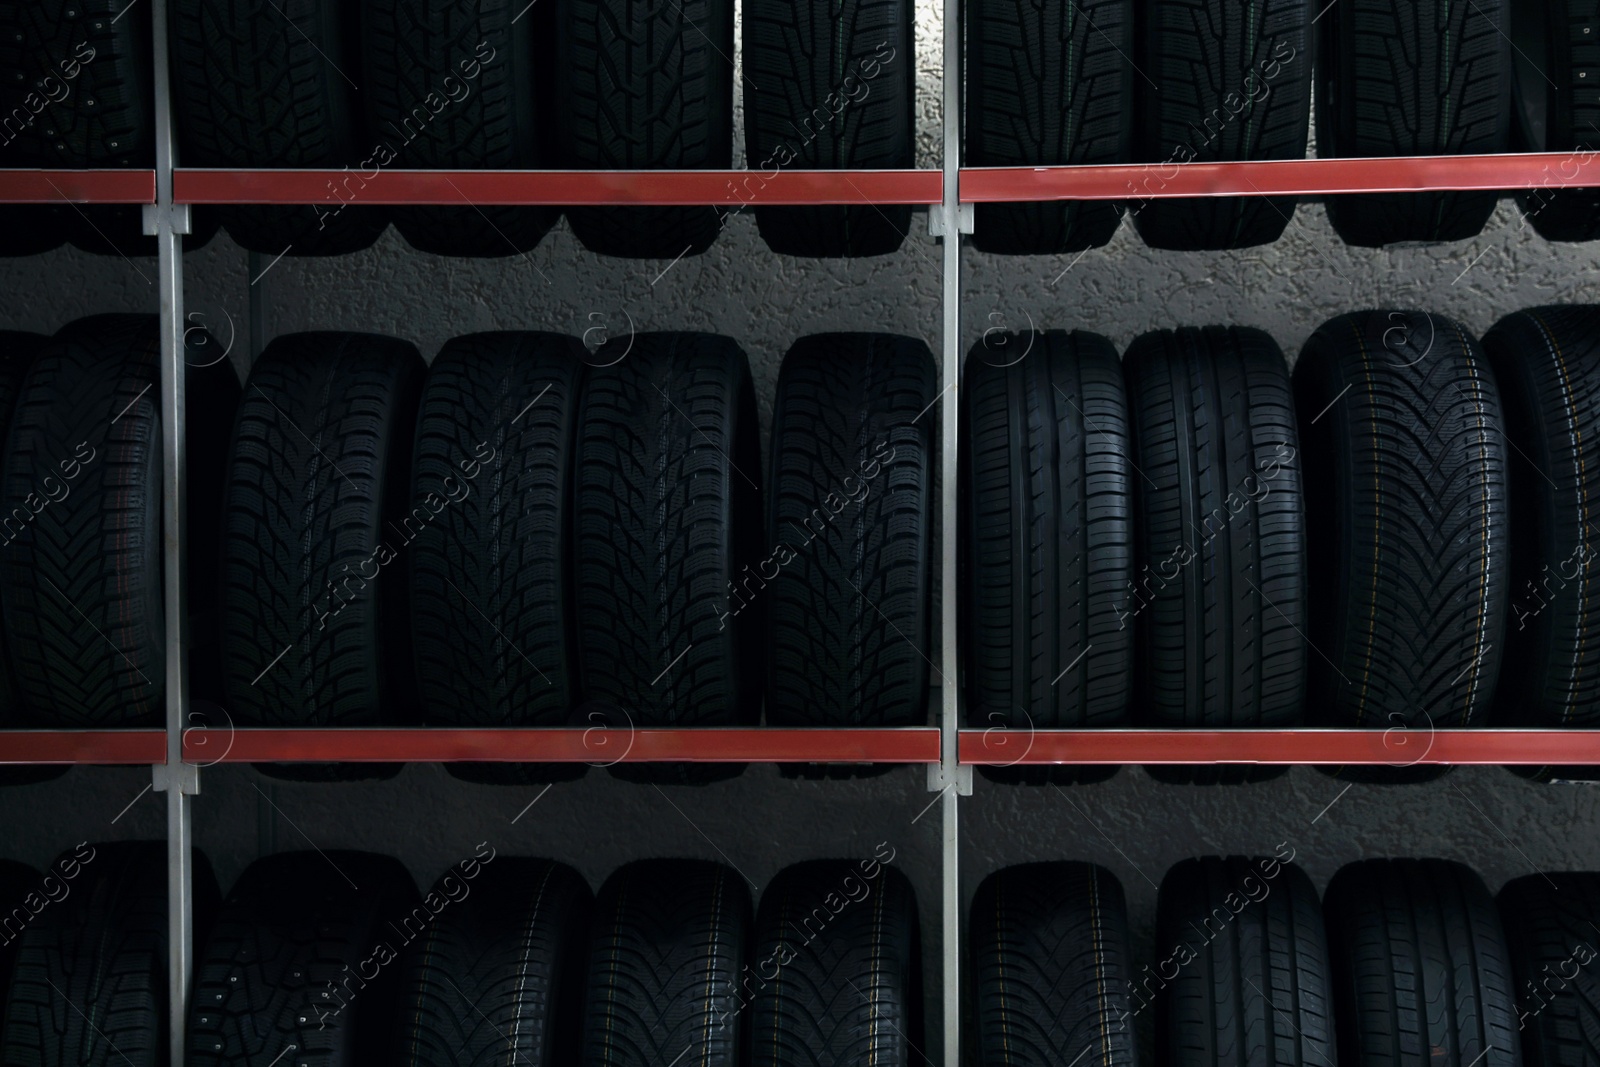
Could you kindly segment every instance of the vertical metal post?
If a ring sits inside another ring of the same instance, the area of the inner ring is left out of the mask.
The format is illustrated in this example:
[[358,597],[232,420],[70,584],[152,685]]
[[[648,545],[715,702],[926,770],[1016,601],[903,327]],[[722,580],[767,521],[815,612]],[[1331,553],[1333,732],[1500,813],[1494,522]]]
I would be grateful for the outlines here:
[[958,765],[960,714],[960,669],[957,643],[958,425],[961,348],[960,323],[960,235],[971,230],[970,216],[964,218],[959,199],[962,117],[961,103],[963,29],[960,0],[944,0],[942,81],[943,97],[943,200],[936,212],[929,213],[933,231],[943,238],[942,297],[943,311],[940,529],[943,549],[941,564],[941,762],[930,784],[941,790],[942,864],[942,968],[943,1062],[946,1067],[961,1067],[961,887],[959,873],[959,796],[971,794],[971,768]]
[[158,238],[161,356],[159,374],[161,415],[163,576],[167,748],[165,764],[155,768],[154,786],[167,792],[168,906],[168,984],[170,1063],[177,1067],[185,1063],[185,1024],[192,954],[192,837],[190,797],[198,791],[198,769],[182,764],[183,731],[188,721],[185,523],[184,331],[181,235],[188,232],[188,209],[173,204],[173,169],[176,163],[175,136],[169,78],[166,0],[151,0],[155,110],[157,203],[145,212],[145,230]]

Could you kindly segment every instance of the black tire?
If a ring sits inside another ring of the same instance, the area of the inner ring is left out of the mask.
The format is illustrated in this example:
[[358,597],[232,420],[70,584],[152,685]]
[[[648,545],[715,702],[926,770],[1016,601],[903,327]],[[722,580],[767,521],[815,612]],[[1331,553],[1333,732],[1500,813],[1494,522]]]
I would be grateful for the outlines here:
[[[154,315],[103,315],[71,323],[43,348],[20,388],[7,432],[0,501],[0,603],[13,671],[25,714],[35,725],[92,728],[159,725],[164,717],[165,643],[162,577],[160,415],[157,391],[159,328]],[[186,437],[190,451],[220,449],[222,438],[206,436],[211,427],[203,422]],[[209,375],[191,386],[191,402],[223,404],[226,399],[206,386],[223,380]],[[230,365],[221,369],[237,388]]]
[[1519,1067],[1522,1062],[1510,960],[1493,899],[1477,874],[1457,862],[1426,859],[1372,859],[1341,867],[1329,884],[1323,902],[1332,967],[1338,1037],[1338,1064],[1354,1067],[1425,1067],[1429,1065]]
[[[3,1007],[8,1001],[14,965],[21,943],[21,936],[37,911],[42,911],[49,899],[40,872],[25,864],[10,860],[0,860],[0,899],[8,910],[0,912],[0,1030],[3,1030]],[[61,892],[53,886],[61,884],[60,874],[52,867],[51,875],[54,879],[51,892]]]
[[745,1018],[736,1003],[751,922],[748,887],[734,871],[710,862],[686,860],[643,860],[622,867],[607,879],[596,898],[583,1017],[582,1063],[669,1064],[691,1047],[695,1051],[687,1059],[704,1067],[734,1067],[739,1062]]
[[514,1063],[532,1067],[556,1067],[577,1062],[592,893],[582,877],[568,866],[544,860],[503,857],[473,869],[473,883],[465,867],[447,872],[433,890],[439,898],[453,901],[403,955],[400,988],[401,1040],[394,1067],[472,1067],[494,1063]]
[[[1134,50],[1134,0],[1080,0],[1062,4],[1036,4],[1020,0],[972,0],[966,6],[966,82],[965,159],[971,167],[1125,163],[1133,158],[1134,71],[1128,61]],[[976,205],[973,245],[981,251],[998,254],[1066,254],[1106,244],[1119,226],[1125,205],[1118,202],[1053,202]]]
[[[749,0],[742,13],[747,165],[765,174],[786,167],[809,169],[894,169],[914,166],[914,56],[911,0],[843,0],[833,5],[796,5],[783,0]],[[868,257],[898,250],[912,222],[910,205],[817,207],[771,206],[754,209],[759,231],[771,250],[788,255],[818,257]],[[741,199],[759,198],[758,187],[739,193]]]
[[1530,1067],[1582,1067],[1600,1060],[1600,967],[1596,967],[1596,923],[1600,921],[1600,875],[1590,872],[1556,873],[1521,876],[1506,883],[1497,896],[1518,1002],[1518,1020],[1524,1060]]
[[806,1067],[818,1063],[850,1063],[908,1067],[924,1061],[923,996],[918,919],[913,889],[903,874],[874,860],[856,862],[820,860],[797,864],[778,872],[761,897],[747,974],[755,976],[755,989],[740,988],[732,1003],[737,1011],[749,996],[750,1067]]
[[[1320,16],[1316,127],[1318,154],[1323,158],[1492,153],[1507,151],[1510,141],[1508,16],[1511,0],[1475,0],[1465,5],[1433,0],[1396,4],[1383,0],[1342,0]],[[1403,241],[1447,242],[1468,239],[1480,233],[1501,194],[1488,192],[1358,194],[1328,197],[1325,204],[1332,226],[1347,244],[1370,248]]]
[[[1215,5],[1191,0],[1141,0],[1141,67],[1160,89],[1138,79],[1140,158],[1153,163],[1304,159],[1311,99],[1312,19],[1321,5],[1308,0],[1267,0],[1263,3]],[[1151,248],[1186,251],[1246,248],[1271,243],[1280,237],[1296,209],[1293,197],[1155,199],[1145,203],[1132,215],[1141,237]]]
[[[1172,1067],[1324,1067],[1336,1061],[1330,964],[1323,919],[1315,886],[1300,868],[1275,858],[1207,857],[1182,861],[1170,868],[1160,887],[1156,943],[1159,958],[1156,1026],[1159,1061]],[[1178,973],[1168,981],[1165,969],[1171,964]]]
[[1600,42],[1593,31],[1600,22],[1600,0],[1529,0],[1511,5],[1513,112],[1515,125],[1514,148],[1530,152],[1573,152],[1553,170],[1547,166],[1540,187],[1516,192],[1523,216],[1540,235],[1551,241],[1586,241],[1600,238],[1600,191],[1566,187],[1578,175],[1578,166],[1593,159],[1592,132],[1600,121]]
[[[748,360],[733,340],[709,334],[647,333],[608,342],[593,357],[579,413],[574,519],[578,659],[582,693],[613,726],[702,726],[754,724],[759,714],[764,594],[734,619],[730,597],[759,570],[762,524],[757,417]],[[709,781],[738,775],[739,764],[687,766],[617,764],[613,774],[647,781]]]
[[[52,878],[60,895],[47,896],[20,936],[5,1013],[3,1062],[34,1067],[68,1063],[90,1067],[165,1067],[169,1062],[167,898],[167,850],[164,842],[82,843],[59,858],[40,887],[41,895]],[[193,853],[192,885],[196,929],[203,929],[216,912],[218,889],[205,855]]]
[[1123,888],[1107,870],[1087,863],[1050,862],[1008,867],[986,877],[976,890],[969,921],[970,970],[966,990],[971,1016],[969,1047],[977,1067],[1046,1067],[1069,1064],[1093,1048],[1091,1060],[1100,1067],[1136,1067],[1138,1060],[1133,1019],[1137,1012],[1130,998],[1135,970],[1129,942]]
[[[396,138],[396,166],[420,168],[533,169],[545,164],[539,153],[540,107],[549,115],[551,103],[537,98],[537,70],[548,29],[539,26],[539,53],[535,43],[537,16],[516,0],[363,0],[365,95],[371,130]],[[521,254],[534,248],[559,217],[558,208],[470,205],[461,207],[406,207],[392,209],[394,226],[415,250],[446,256],[497,257]],[[425,101],[442,93],[444,107],[436,113]]]
[[[1120,618],[1119,605],[1133,579],[1132,477],[1126,389],[1119,357],[1109,341],[1095,333],[1054,331],[988,335],[966,358],[961,398],[962,624],[969,727],[984,729],[1124,727],[1130,724],[1133,662],[1132,627]],[[994,781],[1065,784],[1103,781],[1115,774],[1117,767],[1015,765],[979,769]],[[995,751],[993,755],[1020,758],[1027,753]]]
[[[142,205],[108,205],[73,205],[63,218],[67,240],[74,247],[91,254],[129,258],[154,257],[158,256],[158,239],[143,233]],[[205,206],[190,207],[191,233],[180,237],[182,252],[189,253],[204,247],[218,233],[219,223],[215,210]]]
[[218,208],[222,226],[240,247],[266,255],[327,256],[355,252],[373,245],[388,224],[386,210],[368,206],[351,206],[388,156],[360,122],[362,105],[352,77],[360,77],[359,4],[334,0],[175,0],[169,17],[173,60],[173,90],[183,162],[193,167],[349,167],[350,174],[327,193],[328,205],[288,207],[252,205]]
[[196,956],[188,1029],[189,1067],[271,1067],[277,1060],[326,1067],[390,1063],[399,1037],[398,966],[393,959],[447,908],[458,906],[445,899],[440,907],[422,903],[410,874],[396,859],[359,852],[334,850],[275,854],[252,863],[237,880]]
[[[1125,359],[1136,469],[1144,475],[1135,482],[1138,575],[1118,614],[1135,629],[1137,691],[1134,717],[1144,725],[1166,728],[1288,727],[1300,724],[1306,686],[1306,542],[1299,450],[1289,376],[1282,352],[1268,334],[1249,328],[1210,327],[1150,332],[1132,342]],[[1162,781],[1229,783],[1263,780],[1281,775],[1285,768],[1238,766],[1149,768]]]
[[[19,331],[0,331],[0,442],[8,439],[17,404],[39,354],[50,346],[50,337]],[[0,626],[0,725],[11,728],[30,722],[29,717],[21,706],[21,698],[15,677],[4,626]],[[15,765],[0,769],[0,784],[25,784],[59,777],[67,768]],[[0,602],[0,621],[3,621],[3,602]]]
[[[1507,466],[1499,395],[1487,359],[1458,323],[1424,313],[1371,311],[1342,316],[1321,326],[1303,347],[1294,371],[1294,390],[1304,452],[1309,558],[1319,561],[1311,576],[1308,639],[1320,654],[1310,658],[1307,720],[1316,725],[1386,729],[1477,726],[1486,718],[1501,665],[1508,586]],[[1440,776],[1447,769],[1419,764],[1427,752],[1404,740],[1393,745],[1394,767],[1342,768],[1340,776],[1368,781],[1421,781]]]
[[[229,444],[242,393],[241,383],[229,356],[232,345],[212,336],[202,325],[203,315],[192,313],[184,333],[185,350],[186,514],[187,596],[190,635],[188,659],[191,697],[219,705],[225,700],[221,646],[220,579],[225,490],[230,462]],[[191,726],[223,727],[226,719],[191,711]]]
[[2,147],[22,160],[18,164],[52,169],[151,167],[155,148],[154,100],[151,64],[151,13],[149,8],[130,8],[117,0],[9,0],[0,4],[0,70],[6,71],[0,101],[7,119],[19,112],[26,117],[24,129],[7,128],[2,135],[16,140]]
[[[429,724],[484,727],[565,726],[578,701],[570,633],[573,623],[569,524],[572,490],[572,447],[586,350],[576,339],[545,333],[485,333],[453,339],[445,345],[427,373],[417,424],[412,485],[413,512],[432,496],[454,502],[410,547],[411,628],[422,717]],[[572,780],[584,774],[584,764],[450,763],[449,772],[468,781],[517,783]]]
[[754,569],[758,580],[733,599],[735,618],[754,598],[768,599],[766,718],[773,726],[909,726],[926,721],[929,683],[934,475],[932,403],[937,393],[934,358],[921,340],[874,334],[822,334],[799,339],[782,359],[774,405],[767,538],[772,555]]
[[[572,169],[728,169],[732,163],[733,0],[683,0],[663,5],[634,0],[570,0],[557,8],[556,52],[560,93],[556,114],[560,165]],[[723,217],[716,207],[571,207],[565,214],[576,236],[589,251],[604,255],[670,260],[707,251],[720,231]]]
[[0,258],[17,258],[38,255],[58,248],[66,241],[68,222],[62,208],[50,205],[26,205],[22,206],[0,206]]
[[[438,511],[430,506],[422,518],[409,511],[412,441],[425,367],[416,349],[407,342],[365,334],[307,333],[280,337],[270,343],[252,369],[233,429],[226,494],[222,560],[222,636],[228,709],[238,726],[343,726],[404,725],[415,720],[407,576],[395,561]],[[332,766],[295,769],[278,765],[276,773],[328,779],[357,773]],[[361,776],[397,774],[393,765],[367,764]]]
[[[1600,607],[1590,589],[1597,570],[1590,545],[1598,528],[1592,501],[1600,498],[1600,456],[1595,449],[1600,433],[1600,307],[1573,306],[1536,308],[1504,317],[1482,340],[1502,398],[1505,432],[1509,441],[1510,596],[1503,663],[1495,698],[1496,723],[1503,725],[1564,728],[1600,726],[1600,675],[1591,663],[1590,633],[1600,622]],[[1591,779],[1597,774],[1595,767],[1511,767],[1516,773],[1540,779]]]

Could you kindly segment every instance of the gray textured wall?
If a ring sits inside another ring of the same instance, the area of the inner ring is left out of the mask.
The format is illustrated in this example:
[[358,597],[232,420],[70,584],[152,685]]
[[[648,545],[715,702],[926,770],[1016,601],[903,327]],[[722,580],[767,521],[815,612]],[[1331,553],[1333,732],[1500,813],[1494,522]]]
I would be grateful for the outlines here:
[[[773,768],[754,768],[736,781],[694,790],[622,785],[597,770],[580,783],[556,786],[517,819],[537,790],[466,786],[433,766],[416,766],[389,782],[360,785],[275,785],[248,768],[208,769],[195,814],[196,835],[226,886],[263,849],[362,848],[398,854],[424,884],[487,840],[503,853],[543,854],[573,862],[594,885],[625,860],[656,855],[696,856],[733,863],[758,889],[784,864],[818,856],[866,855],[887,841],[918,887],[931,959],[937,959],[937,812],[927,812],[922,770],[904,769],[864,782],[783,781]],[[331,261],[284,259],[264,275],[269,334],[315,328],[372,330],[409,338],[429,357],[451,336],[483,329],[609,330],[708,329],[734,336],[751,356],[766,425],[779,359],[795,337],[825,329],[880,330],[920,336],[939,352],[939,260],[922,216],[902,253],[869,261],[799,261],[769,254],[746,215],[733,217],[710,253],[674,265],[599,259],[581,250],[563,225],[526,258],[457,262],[413,253],[391,231],[369,252]],[[1467,860],[1494,885],[1533,869],[1600,868],[1600,790],[1528,784],[1497,768],[1464,769],[1434,784],[1400,788],[1350,787],[1304,769],[1272,783],[1232,788],[1160,787],[1133,769],[1104,785],[1068,790],[979,788],[963,805],[965,889],[999,865],[1033,859],[1082,857],[1108,865],[1126,886],[1141,958],[1150,959],[1156,885],[1171,862],[1197,853],[1270,852],[1286,841],[1320,886],[1342,862],[1373,855],[1435,855]],[[1507,200],[1481,237],[1461,244],[1376,250],[1346,249],[1333,235],[1320,205],[1303,205],[1283,239],[1270,247],[1233,253],[1154,253],[1125,224],[1109,247],[1080,256],[1009,260],[965,252],[963,348],[994,327],[1089,328],[1124,346],[1141,331],[1167,326],[1224,323],[1259,326],[1277,337],[1291,359],[1316,325],[1335,314],[1362,307],[1409,304],[1454,317],[1479,334],[1504,312],[1541,303],[1597,299],[1596,247],[1549,245],[1523,226]],[[143,791],[149,775],[134,769],[82,769],[57,782],[0,791],[0,820],[10,831],[0,853],[39,865],[76,840],[160,835],[163,800]],[[0,263],[0,327],[50,331],[87,312],[155,310],[154,264],[90,257],[66,248],[39,258]],[[188,309],[243,354],[250,275],[244,254],[223,237],[186,260]],[[923,2],[918,19],[919,166],[937,165],[939,40],[933,5]]]

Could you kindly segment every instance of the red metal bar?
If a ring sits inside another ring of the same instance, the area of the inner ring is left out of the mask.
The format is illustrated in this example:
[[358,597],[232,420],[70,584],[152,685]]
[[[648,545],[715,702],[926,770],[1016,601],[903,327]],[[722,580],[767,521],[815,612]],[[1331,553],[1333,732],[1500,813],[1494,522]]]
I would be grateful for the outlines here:
[[165,761],[165,733],[159,730],[92,730],[70,731],[20,730],[16,731],[0,731],[0,764],[157,764]]
[[1235,763],[1318,765],[1353,764],[1406,766],[1412,764],[1600,765],[1600,730],[1473,729],[1391,730],[1288,729],[1284,730],[962,730],[958,743],[961,763],[1005,766],[1020,764],[1190,764]]
[[1154,198],[1271,195],[1315,196],[1356,192],[1406,192],[1432,190],[1504,190],[1600,186],[1600,169],[1595,151],[1384,158],[1316,159],[1218,163],[1157,163],[1048,167],[970,168],[959,171],[962,202],[1011,202],[1068,199],[1095,200],[1142,200]]
[[689,762],[809,762],[934,763],[939,761],[939,731],[934,728],[771,729],[767,728],[638,729],[570,728],[501,729],[196,729],[184,732],[185,760],[201,764],[224,762],[579,762],[603,765],[620,762],[678,761]]
[[155,174],[149,170],[0,170],[0,203],[57,203],[67,201],[82,203],[120,203],[149,204],[155,202]]
[[346,203],[373,205],[439,204],[524,205],[635,205],[936,204],[942,199],[942,174],[933,170],[835,171],[558,171],[276,170],[189,170],[174,173],[175,201],[192,204],[305,204],[331,207]]

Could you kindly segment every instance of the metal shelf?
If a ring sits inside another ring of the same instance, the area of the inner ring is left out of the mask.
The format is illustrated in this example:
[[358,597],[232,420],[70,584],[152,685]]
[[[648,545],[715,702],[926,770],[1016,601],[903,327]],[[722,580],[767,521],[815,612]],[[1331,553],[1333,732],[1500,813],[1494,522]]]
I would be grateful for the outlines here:
[[962,203],[1062,200],[1140,200],[1160,198],[1275,195],[1311,197],[1360,192],[1491,191],[1600,186],[1600,169],[1594,151],[1573,152],[1203,163],[1156,163],[1047,167],[964,168],[958,173]]
[[659,728],[610,729],[594,728],[479,729],[393,728],[333,729],[192,729],[184,732],[185,760],[204,765],[225,762],[568,762],[599,764],[650,762],[781,762],[927,764],[940,762],[940,731],[937,727],[824,729],[746,728],[663,729]]
[[[370,174],[349,170],[186,169],[174,171],[174,201],[186,204],[408,205],[439,204],[602,206],[881,204],[938,205],[942,200],[943,174],[936,170],[817,171],[480,171],[380,170]],[[959,171],[961,203],[1012,202],[1065,199],[1114,200],[1263,195],[1312,197],[1363,192],[1494,191],[1600,186],[1600,169],[1592,152],[1539,153],[1205,163],[1139,163],[1089,166],[964,168]],[[154,170],[0,170],[0,203],[154,203],[157,196]]]
[[156,178],[154,170],[32,170],[0,169],[0,204],[96,203],[121,204],[152,204],[156,202]]
[[408,205],[652,205],[657,206],[827,204],[939,204],[942,196],[942,173],[934,170],[811,171],[530,171],[316,170],[177,169],[173,174],[175,202],[191,204]]
[[0,731],[0,765],[28,764],[160,764],[166,761],[166,732],[160,729],[136,730],[14,730]]
[[1049,764],[1160,764],[1381,765],[1446,764],[1532,765],[1600,765],[1600,730],[1522,729],[1305,729],[1169,730],[1043,730],[965,729],[960,732],[959,751],[962,764],[999,766]]

